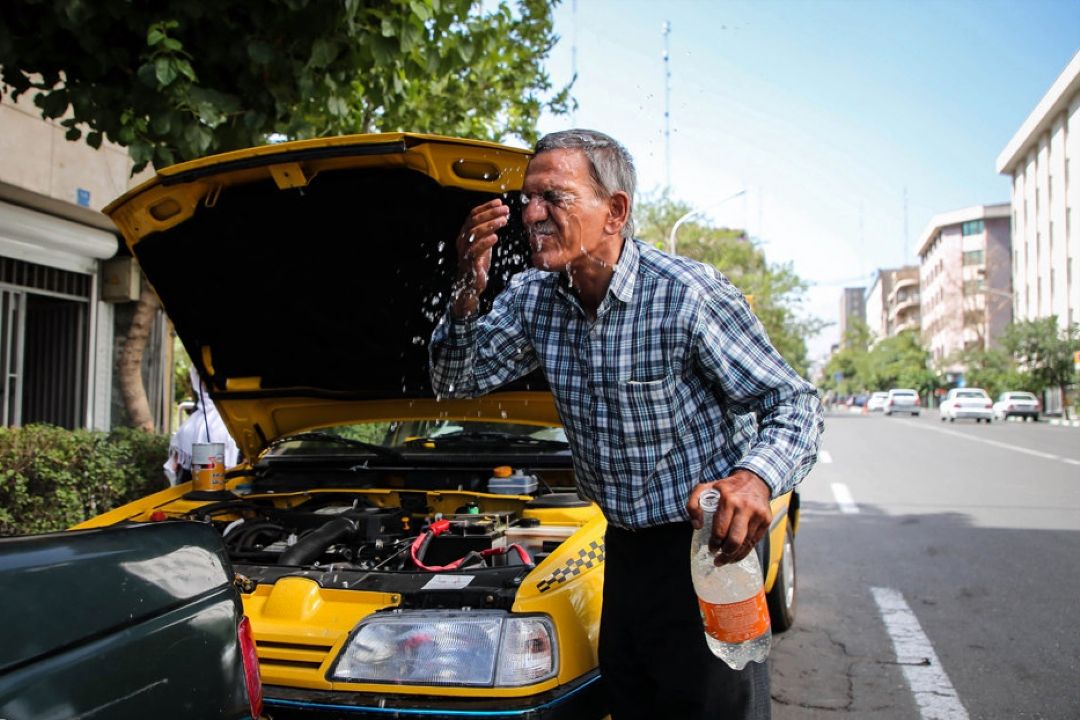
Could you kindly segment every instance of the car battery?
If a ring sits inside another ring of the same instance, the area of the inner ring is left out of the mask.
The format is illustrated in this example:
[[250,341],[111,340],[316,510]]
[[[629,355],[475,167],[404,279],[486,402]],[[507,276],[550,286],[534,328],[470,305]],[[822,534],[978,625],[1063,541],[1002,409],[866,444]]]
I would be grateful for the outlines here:
[[447,515],[442,518],[450,522],[449,529],[437,536],[432,537],[425,548],[422,560],[426,565],[433,566],[445,565],[464,557],[470,553],[506,546],[506,532],[513,514],[508,512],[499,513]]

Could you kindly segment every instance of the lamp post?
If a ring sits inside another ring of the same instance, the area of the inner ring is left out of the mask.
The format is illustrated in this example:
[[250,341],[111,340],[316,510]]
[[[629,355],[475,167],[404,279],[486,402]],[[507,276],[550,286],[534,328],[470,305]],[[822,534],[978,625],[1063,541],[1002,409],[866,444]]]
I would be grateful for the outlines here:
[[681,225],[693,216],[702,214],[740,196],[744,195],[746,191],[743,189],[723,199],[704,208],[690,211],[678,219],[673,226],[669,234],[668,243],[668,252],[672,255],[676,255],[676,235],[677,231]]

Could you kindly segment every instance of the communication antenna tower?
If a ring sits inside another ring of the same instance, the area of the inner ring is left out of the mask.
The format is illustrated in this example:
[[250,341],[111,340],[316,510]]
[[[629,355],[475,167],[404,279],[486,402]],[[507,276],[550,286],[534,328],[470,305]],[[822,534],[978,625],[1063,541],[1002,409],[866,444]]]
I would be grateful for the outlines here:
[[663,62],[664,66],[665,89],[664,110],[664,131],[666,178],[666,187],[670,192],[671,184],[671,163],[670,140],[670,86],[671,76],[670,65],[669,40],[671,29],[671,22],[665,20],[662,26],[662,33],[664,40]]

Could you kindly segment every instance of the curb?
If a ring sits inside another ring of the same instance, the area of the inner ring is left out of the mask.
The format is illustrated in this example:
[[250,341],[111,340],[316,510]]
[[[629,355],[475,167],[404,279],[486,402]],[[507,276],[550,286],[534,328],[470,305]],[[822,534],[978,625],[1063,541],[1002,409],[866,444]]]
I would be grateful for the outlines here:
[[1080,428],[1080,420],[1072,420],[1054,419],[1050,419],[1049,424],[1053,426],[1065,427]]

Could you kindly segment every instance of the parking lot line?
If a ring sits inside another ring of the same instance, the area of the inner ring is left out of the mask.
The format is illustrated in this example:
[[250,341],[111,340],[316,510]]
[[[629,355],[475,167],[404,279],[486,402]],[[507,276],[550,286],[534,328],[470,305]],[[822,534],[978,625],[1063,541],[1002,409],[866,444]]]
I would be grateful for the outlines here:
[[858,505],[855,502],[850,490],[846,484],[840,483],[832,483],[831,487],[834,497],[842,512],[848,514],[856,514],[860,512]]
[[921,717],[927,720],[965,720],[969,717],[918,620],[900,592],[891,588],[872,587],[872,592],[893,645],[897,660],[919,707]]
[[908,422],[909,426],[959,437],[1001,448],[1046,459],[1058,461],[1070,464],[1080,464],[1080,461],[1050,453],[1035,450],[990,439],[977,437],[957,431],[912,422]]

